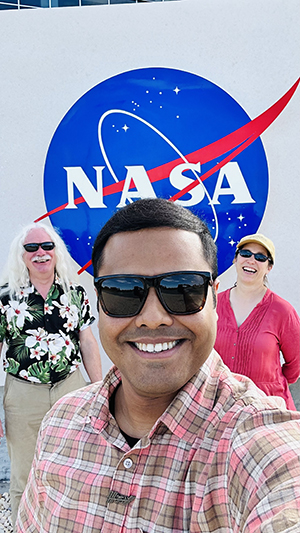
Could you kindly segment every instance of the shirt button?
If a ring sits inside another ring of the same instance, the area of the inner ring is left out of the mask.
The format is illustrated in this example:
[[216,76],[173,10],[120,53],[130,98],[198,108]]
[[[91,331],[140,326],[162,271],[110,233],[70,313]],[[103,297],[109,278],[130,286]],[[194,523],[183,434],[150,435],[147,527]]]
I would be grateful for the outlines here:
[[126,469],[132,468],[130,467],[133,465],[133,461],[130,459],[128,458],[124,460],[123,464]]

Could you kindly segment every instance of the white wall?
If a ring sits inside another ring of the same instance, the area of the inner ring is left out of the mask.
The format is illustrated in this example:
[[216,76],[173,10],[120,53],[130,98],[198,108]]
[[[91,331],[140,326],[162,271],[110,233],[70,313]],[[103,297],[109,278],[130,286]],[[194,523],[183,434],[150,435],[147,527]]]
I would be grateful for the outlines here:
[[[23,224],[31,222],[46,211],[42,180],[45,156],[52,136],[62,118],[75,101],[91,88],[103,80],[126,70],[151,66],[162,66],[190,71],[214,82],[234,97],[253,119],[266,110],[286,92],[299,76],[300,35],[299,28],[300,5],[298,0],[182,0],[184,1],[146,4],[13,11],[0,12],[0,219],[1,225],[0,244],[1,248],[0,269],[4,265],[11,240]],[[275,241],[276,247],[276,265],[270,276],[271,288],[288,300],[300,311],[300,287],[298,274],[300,261],[299,232],[299,204],[300,88],[284,111],[262,136],[268,160],[270,179],[270,193],[266,211],[260,230]],[[221,290],[234,282],[234,269],[230,268],[221,278]],[[91,277],[84,272],[82,279],[95,306]],[[110,363],[104,355],[104,370],[108,369]]]

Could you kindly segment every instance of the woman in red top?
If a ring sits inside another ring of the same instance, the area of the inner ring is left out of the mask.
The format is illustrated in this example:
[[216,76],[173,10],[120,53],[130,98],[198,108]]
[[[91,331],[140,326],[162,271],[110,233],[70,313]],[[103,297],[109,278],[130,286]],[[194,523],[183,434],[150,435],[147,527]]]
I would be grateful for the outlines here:
[[[297,381],[300,373],[300,322],[298,314],[289,303],[266,287],[266,276],[273,267],[275,256],[275,248],[273,242],[260,233],[243,237],[237,246],[234,261],[237,273],[237,281],[234,287],[219,294],[217,307],[218,319],[218,327],[215,348],[231,371],[248,376],[261,389],[268,395],[283,397],[288,409],[296,410],[288,385]],[[281,367],[280,351],[284,359],[284,363]]]

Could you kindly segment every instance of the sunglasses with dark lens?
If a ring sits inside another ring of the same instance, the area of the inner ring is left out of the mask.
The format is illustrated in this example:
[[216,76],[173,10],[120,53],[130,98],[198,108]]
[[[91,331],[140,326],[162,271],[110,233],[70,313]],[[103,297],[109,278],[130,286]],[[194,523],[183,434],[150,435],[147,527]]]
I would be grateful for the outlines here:
[[47,242],[37,243],[28,243],[23,245],[24,249],[28,252],[36,252],[39,248],[40,247],[45,251],[49,251],[54,249],[55,245],[54,242],[48,241]]
[[259,262],[264,262],[268,260],[271,261],[271,259],[263,254],[261,253],[254,253],[247,249],[242,249],[238,251],[239,255],[244,258],[249,258],[253,256],[254,256],[255,260]]
[[109,316],[119,318],[132,317],[138,315],[142,309],[146,301],[150,288],[154,287],[160,302],[166,311],[171,314],[178,315],[186,315],[196,313],[202,310],[205,304],[209,285],[213,285],[212,277],[210,272],[186,271],[178,271],[152,276],[126,275],[115,275],[98,277],[93,280],[96,288],[101,306],[105,314]]

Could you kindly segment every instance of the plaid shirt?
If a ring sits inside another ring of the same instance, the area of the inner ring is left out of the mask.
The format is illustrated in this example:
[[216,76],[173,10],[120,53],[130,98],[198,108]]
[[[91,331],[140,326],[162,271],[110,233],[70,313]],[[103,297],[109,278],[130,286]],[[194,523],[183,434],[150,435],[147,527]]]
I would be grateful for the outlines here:
[[265,396],[246,378],[236,379],[222,362],[217,353],[213,352],[201,369],[182,389],[148,434],[131,449],[126,442],[109,410],[109,399],[120,382],[119,372],[114,368],[108,373],[102,385],[94,384],[66,396],[58,402],[44,420],[29,481],[19,509],[17,532],[44,533],[183,533],[188,532],[249,533],[300,532],[300,413],[278,409],[274,399]]

